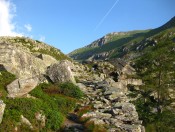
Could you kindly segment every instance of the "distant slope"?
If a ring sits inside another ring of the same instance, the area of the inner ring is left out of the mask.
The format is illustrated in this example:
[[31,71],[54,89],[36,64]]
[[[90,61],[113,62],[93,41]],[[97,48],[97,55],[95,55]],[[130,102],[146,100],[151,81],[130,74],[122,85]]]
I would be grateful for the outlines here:
[[122,58],[129,59],[129,60],[134,58],[140,54],[138,51],[144,48],[143,44],[148,43],[150,43],[147,45],[154,45],[156,42],[157,41],[153,39],[153,36],[157,35],[164,31],[170,32],[168,30],[168,29],[172,29],[172,31],[174,26],[175,28],[175,17],[162,26],[158,28],[150,30],[141,30],[125,32],[118,32],[110,33],[99,39],[93,42],[89,45],[82,48],[76,50],[70,53],[69,54],[70,57],[74,59],[79,61],[84,60],[97,60],[102,59],[102,60],[106,59],[117,58]]

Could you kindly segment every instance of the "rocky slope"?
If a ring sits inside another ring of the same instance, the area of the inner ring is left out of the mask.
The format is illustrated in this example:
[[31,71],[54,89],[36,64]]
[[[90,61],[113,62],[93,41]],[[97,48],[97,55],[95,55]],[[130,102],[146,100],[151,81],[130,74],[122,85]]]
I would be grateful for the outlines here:
[[161,34],[162,32],[166,32],[169,33],[174,32],[175,22],[175,17],[168,22],[162,26],[158,28],[150,30],[140,31],[120,32],[118,32],[110,33],[86,46],[82,48],[76,50],[70,53],[69,52],[69,56],[76,60],[80,61],[85,60],[104,60],[114,58],[122,58],[126,60],[131,60],[141,55],[140,51],[142,51],[147,47],[156,45],[159,41],[159,39],[155,38],[155,36]]
[[[77,85],[87,95],[82,100],[80,104],[80,109],[90,105],[94,108],[83,114],[80,118],[88,118],[88,122],[92,122],[96,125],[101,125],[111,132],[120,130],[123,131],[136,131],[140,132],[144,131],[144,128],[141,121],[140,121],[134,105],[129,102],[130,99],[127,96],[128,91],[127,86],[129,84],[138,85],[142,85],[141,80],[127,78],[128,73],[129,75],[135,74],[135,70],[131,66],[119,59],[111,61],[111,63],[102,61],[100,62],[93,62],[85,65],[72,61],[58,50],[43,43],[26,38],[1,37],[0,40],[0,80],[6,80],[5,74],[10,74],[6,77],[13,82],[8,81],[4,83],[0,82],[0,121],[2,124],[8,126],[0,126],[0,128],[17,131],[28,129],[32,131],[46,129],[47,124],[50,117],[48,106],[53,107],[54,111],[56,110],[54,105],[56,101],[61,102],[65,100],[69,100],[66,105],[75,101],[71,97],[74,95],[79,96],[74,93],[69,97],[64,96],[71,91],[71,90],[64,93],[65,95],[60,95],[60,91],[55,88],[58,83],[67,82],[71,82]],[[11,121],[12,125],[9,127],[3,119],[3,115],[5,112],[5,119]],[[26,106],[28,109],[27,113],[31,111],[30,115],[23,113]],[[44,82],[47,83],[53,83],[53,86],[49,84],[39,85]],[[55,115],[59,117],[57,120],[62,120],[62,115]],[[34,122],[40,122],[38,128]],[[17,120],[19,122],[15,125],[13,121]],[[17,104],[23,104],[24,109]],[[62,108],[64,103],[60,106],[63,110],[68,108]],[[54,126],[59,121],[51,124]],[[44,104],[47,100],[50,104]],[[8,111],[14,112],[9,115]],[[44,101],[42,106],[40,101]],[[29,106],[34,109],[29,110]],[[16,75],[16,80],[15,78],[12,74]],[[55,130],[58,128],[53,128],[51,129]],[[32,106],[29,105],[33,102]],[[50,87],[47,89],[47,85]],[[33,116],[32,120],[30,116]],[[36,107],[37,102],[39,103]]]

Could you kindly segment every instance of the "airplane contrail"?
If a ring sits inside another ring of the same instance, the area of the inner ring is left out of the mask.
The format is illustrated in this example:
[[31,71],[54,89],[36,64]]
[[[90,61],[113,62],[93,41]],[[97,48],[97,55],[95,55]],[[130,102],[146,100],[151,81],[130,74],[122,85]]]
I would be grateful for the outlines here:
[[108,11],[97,25],[94,30],[95,32],[97,30],[104,21],[106,18],[110,13],[114,7],[118,4],[119,0],[116,0],[116,1],[113,5]]

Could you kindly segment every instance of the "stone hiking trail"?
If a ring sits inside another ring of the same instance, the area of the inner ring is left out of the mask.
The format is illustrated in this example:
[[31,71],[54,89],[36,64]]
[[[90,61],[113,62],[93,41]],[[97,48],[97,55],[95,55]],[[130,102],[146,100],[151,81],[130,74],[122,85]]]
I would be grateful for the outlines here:
[[[142,121],[139,120],[138,114],[135,107],[132,103],[129,103],[130,99],[126,96],[127,92],[127,86],[125,89],[117,87],[115,87],[115,84],[119,82],[115,82],[111,79],[106,80],[108,81],[95,81],[93,80],[89,81],[85,81],[77,84],[80,88],[87,96],[80,105],[83,107],[90,105],[93,105],[94,109],[91,111],[84,114],[83,114],[81,118],[87,118],[95,124],[98,125],[108,125],[108,131],[111,132],[121,132],[119,131],[126,132],[145,132],[144,127],[143,125],[142,127]],[[71,127],[75,127],[74,131],[77,132],[83,132],[83,125],[74,123],[68,123],[68,127],[72,129]]]

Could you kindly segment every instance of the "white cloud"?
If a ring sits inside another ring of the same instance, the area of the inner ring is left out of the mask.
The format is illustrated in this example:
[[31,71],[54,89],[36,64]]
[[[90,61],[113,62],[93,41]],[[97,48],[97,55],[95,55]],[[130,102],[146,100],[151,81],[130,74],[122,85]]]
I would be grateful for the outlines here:
[[46,38],[44,38],[46,37],[41,35],[39,39],[40,41],[44,42]]
[[29,24],[25,24],[24,27],[28,30],[26,31],[31,32],[32,30],[32,26]]
[[0,0],[0,36],[22,36],[22,34],[20,33],[15,32],[15,25],[12,21],[15,15],[16,11],[16,7],[11,1],[7,0]]

